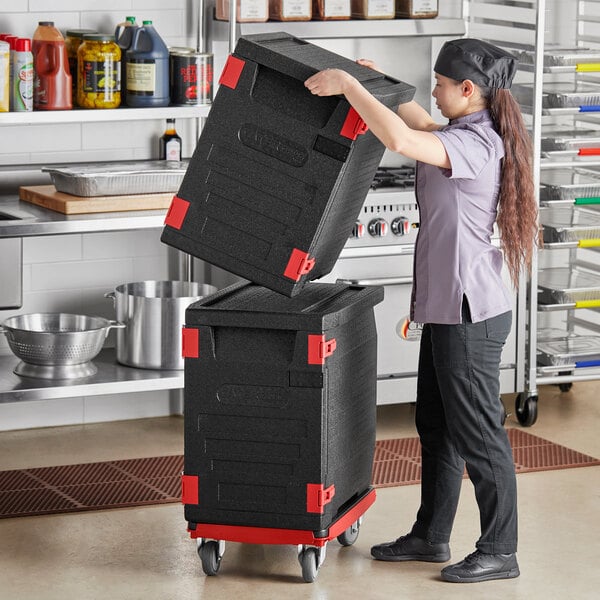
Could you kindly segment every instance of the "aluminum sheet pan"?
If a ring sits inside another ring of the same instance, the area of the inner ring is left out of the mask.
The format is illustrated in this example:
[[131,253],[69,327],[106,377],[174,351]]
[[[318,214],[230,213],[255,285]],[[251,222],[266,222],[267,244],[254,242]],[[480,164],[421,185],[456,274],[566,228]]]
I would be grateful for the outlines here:
[[[555,82],[544,85],[544,92],[542,95],[542,107],[547,109],[554,108],[575,108],[583,106],[587,106],[591,107],[600,105],[600,86],[591,83],[581,82],[575,84],[572,82]],[[522,84],[512,86],[511,91],[519,103],[526,107],[531,108],[533,99],[533,90],[532,85]]]
[[[583,63],[593,63],[600,62],[600,53],[597,49],[583,48],[564,48],[554,45],[547,45],[544,50],[544,67],[569,66],[573,66]],[[522,51],[518,56],[520,62],[527,65],[533,65],[535,62],[535,51]]]
[[596,361],[600,360],[600,339],[596,336],[586,336],[573,334],[565,338],[539,342],[537,346],[537,364],[545,366],[550,366],[571,365],[578,362],[591,361]]
[[580,168],[570,169],[560,169],[544,170],[541,175],[540,196],[540,200],[557,200],[595,197],[600,196],[600,171]]
[[600,147],[600,130],[585,130],[583,129],[577,130],[566,128],[549,131],[546,131],[541,139],[541,150],[547,152],[573,150],[581,148],[587,148]]
[[543,226],[543,240],[547,243],[587,240],[600,238],[600,212],[593,210],[565,207],[552,207],[548,208],[540,208],[539,213],[540,222]]
[[564,267],[541,269],[538,274],[538,301],[542,304],[562,304],[583,301],[596,300],[600,299],[600,275],[576,268]]
[[188,161],[138,161],[117,163],[113,162],[95,163],[77,166],[63,166],[43,167],[42,171],[49,173],[57,191],[83,197],[176,192],[179,188],[185,174],[188,165]]
[[562,340],[571,336],[576,335],[563,329],[548,327],[550,328],[538,328],[536,332],[536,336],[537,342]]

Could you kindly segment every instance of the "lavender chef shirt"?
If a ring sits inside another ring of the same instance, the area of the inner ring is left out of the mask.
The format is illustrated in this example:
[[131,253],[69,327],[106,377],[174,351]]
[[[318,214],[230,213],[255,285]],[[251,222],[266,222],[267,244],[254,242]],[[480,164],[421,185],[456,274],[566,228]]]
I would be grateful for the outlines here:
[[503,258],[501,251],[492,245],[491,238],[496,217],[500,175],[500,162],[504,154],[503,141],[495,130],[488,110],[483,110],[450,121],[449,125],[433,132],[443,143],[451,162],[451,169],[445,169],[419,162],[417,166],[416,191],[420,212],[420,223],[415,252],[411,313],[412,320],[421,323],[456,324],[461,323],[461,310],[463,295],[467,297],[473,323],[507,312],[511,309],[511,299],[501,277]]

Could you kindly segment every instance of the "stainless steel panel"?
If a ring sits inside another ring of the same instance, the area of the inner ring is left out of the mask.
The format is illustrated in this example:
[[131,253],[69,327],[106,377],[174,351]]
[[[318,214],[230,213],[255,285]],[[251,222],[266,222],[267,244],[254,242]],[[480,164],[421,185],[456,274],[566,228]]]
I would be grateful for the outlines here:
[[19,308],[22,306],[22,238],[14,238],[12,239],[0,239],[0,309]]

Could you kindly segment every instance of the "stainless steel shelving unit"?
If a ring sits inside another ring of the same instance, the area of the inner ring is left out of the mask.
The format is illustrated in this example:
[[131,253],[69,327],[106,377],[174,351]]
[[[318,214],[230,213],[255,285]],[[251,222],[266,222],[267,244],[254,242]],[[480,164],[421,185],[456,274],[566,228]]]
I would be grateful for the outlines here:
[[[600,37],[597,32],[600,21],[600,0],[574,0],[567,2],[548,0],[528,0],[510,5],[486,0],[465,0],[465,13],[469,35],[486,39],[518,54],[525,52],[533,59],[530,64],[522,64],[515,81],[531,86],[531,97],[522,110],[529,122],[533,143],[533,161],[535,182],[539,200],[540,181],[548,170],[600,166],[600,157],[561,156],[559,160],[544,156],[541,150],[543,130],[567,122],[572,129],[582,128],[587,124],[600,131],[600,112],[583,112],[578,108],[544,108],[543,103],[544,86],[558,77],[575,82],[592,82],[600,86],[599,68],[580,68],[575,65],[545,66],[545,54],[554,40],[547,38],[552,25],[558,26],[557,15],[569,11],[569,17],[561,25],[562,32],[567,23],[572,23],[575,29],[571,47],[600,49]],[[566,313],[565,335],[572,335],[574,327],[581,327],[594,334],[600,334],[600,326],[592,320],[577,315],[582,312],[578,303],[539,304],[538,299],[538,270],[542,254],[562,250],[568,253],[568,266],[600,270],[597,248],[585,248],[594,255],[591,260],[583,261],[579,258],[580,244],[576,242],[546,243],[535,257],[531,275],[523,287],[518,304],[519,363],[524,365],[521,391],[517,396],[515,403],[516,414],[522,425],[532,426],[537,418],[538,384],[557,384],[562,391],[568,391],[574,382],[600,379],[600,367],[578,368],[577,364],[562,364],[550,367],[538,365],[538,317],[545,313]],[[574,198],[569,202],[559,201],[561,206],[574,206]],[[599,309],[592,306],[583,310],[597,313]]]
[[[142,391],[179,389],[183,387],[183,371],[158,371],[129,368],[116,363],[114,350],[106,349],[93,361],[99,369],[97,374],[86,379],[53,381],[20,378],[11,372],[19,361],[15,356],[0,356],[0,402],[9,402]],[[405,37],[416,36],[462,36],[466,32],[463,19],[324,21],[297,22],[231,23],[212,20],[200,0],[198,30],[204,30],[209,42],[216,40],[228,41],[230,29],[235,28],[235,36],[284,30],[298,37],[312,39]],[[64,215],[13,199],[0,198],[0,238],[99,232],[163,227],[165,211],[144,211],[79,215]],[[0,117],[0,126],[44,125],[67,123],[82,123],[174,118],[192,118],[200,120],[208,116],[211,105],[192,107],[174,107],[137,109],[123,108],[108,110],[81,110],[22,113],[3,113]],[[207,44],[202,34],[197,47],[204,49]]]

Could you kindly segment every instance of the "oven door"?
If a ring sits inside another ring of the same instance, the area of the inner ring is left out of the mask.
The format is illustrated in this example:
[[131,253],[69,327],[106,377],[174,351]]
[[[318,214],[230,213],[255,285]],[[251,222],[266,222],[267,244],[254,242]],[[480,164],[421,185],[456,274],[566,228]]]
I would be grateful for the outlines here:
[[416,376],[418,363],[419,345],[418,339],[401,337],[402,324],[409,315],[412,286],[412,269],[413,257],[402,247],[399,254],[390,256],[390,248],[379,249],[379,254],[385,251],[386,255],[377,255],[378,249],[373,248],[349,251],[344,251],[330,274],[320,280],[333,282],[337,280],[362,285],[376,285],[384,287],[384,300],[374,308],[376,322],[378,343],[377,370],[377,404],[414,402],[416,398]]
[[[408,246],[396,246],[344,249],[332,272],[320,280],[332,282],[339,280],[362,285],[379,285],[384,287],[384,300],[374,308],[378,342],[377,387],[377,404],[388,404],[412,402],[416,401],[416,388],[419,348],[419,336],[402,335],[402,325],[409,315],[412,286],[413,247]],[[513,325],[502,353],[500,380],[502,393],[511,393],[516,391],[515,371],[516,353],[516,295],[513,300]],[[508,273],[504,276],[508,283]]]

